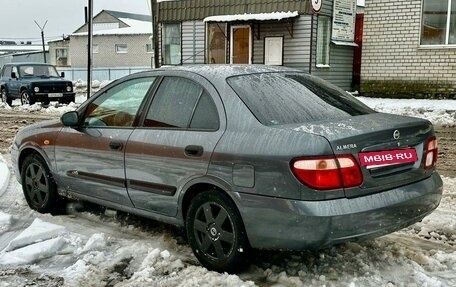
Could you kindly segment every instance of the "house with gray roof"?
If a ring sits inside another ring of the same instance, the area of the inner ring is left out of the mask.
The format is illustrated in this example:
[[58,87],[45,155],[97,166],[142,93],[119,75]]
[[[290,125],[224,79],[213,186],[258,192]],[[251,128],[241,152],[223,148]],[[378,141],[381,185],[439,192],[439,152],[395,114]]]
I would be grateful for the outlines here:
[[[152,52],[151,38],[152,28],[151,16],[107,10],[103,10],[93,18],[93,67],[150,67]],[[52,64],[62,67],[69,66],[73,68],[87,68],[87,44],[88,24],[85,23],[65,39],[50,42],[49,46],[51,61]]]

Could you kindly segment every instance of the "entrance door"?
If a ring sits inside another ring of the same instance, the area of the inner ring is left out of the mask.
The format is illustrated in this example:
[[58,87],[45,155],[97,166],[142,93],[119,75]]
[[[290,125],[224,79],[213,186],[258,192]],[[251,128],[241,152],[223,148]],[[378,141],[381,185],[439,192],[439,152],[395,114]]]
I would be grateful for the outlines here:
[[244,26],[231,26],[231,35],[230,56],[231,54],[230,61],[231,64],[251,64],[251,49],[252,45],[251,36],[251,30],[250,26]]
[[355,35],[355,42],[358,46],[354,48],[353,70],[353,88],[359,91],[361,79],[361,68],[362,46],[363,38],[362,40],[363,32],[364,18],[364,14],[357,14],[356,16]]

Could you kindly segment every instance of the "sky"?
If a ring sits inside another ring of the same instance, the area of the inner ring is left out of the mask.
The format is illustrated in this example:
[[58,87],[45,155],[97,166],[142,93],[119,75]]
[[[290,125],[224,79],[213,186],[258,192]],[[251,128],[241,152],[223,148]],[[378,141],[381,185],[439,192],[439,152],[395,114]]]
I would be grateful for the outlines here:
[[[46,41],[53,40],[60,38],[63,34],[68,35],[84,24],[84,7],[88,5],[88,0],[0,0],[0,40],[8,40],[41,42],[41,34],[40,30],[34,21],[36,20],[41,27],[48,20],[44,30]],[[150,15],[150,0],[93,0],[94,16],[103,9]]]

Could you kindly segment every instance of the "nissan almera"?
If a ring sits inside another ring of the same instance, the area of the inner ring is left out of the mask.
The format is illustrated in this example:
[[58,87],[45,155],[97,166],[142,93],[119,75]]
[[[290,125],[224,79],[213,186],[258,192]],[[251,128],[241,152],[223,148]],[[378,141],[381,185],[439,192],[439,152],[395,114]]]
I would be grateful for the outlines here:
[[131,75],[111,83],[89,99],[76,110],[65,114],[58,120],[43,122],[27,127],[17,133],[12,149],[12,160],[17,178],[22,185],[25,197],[31,208],[41,212],[51,212],[62,207],[67,197],[83,200],[186,228],[189,243],[199,261],[212,270],[233,272],[245,264],[250,249],[298,250],[323,247],[347,241],[377,237],[403,228],[421,220],[438,206],[442,192],[442,181],[436,170],[438,148],[432,124],[428,120],[375,112],[347,93],[320,79],[297,70],[279,67],[206,65],[163,68]]

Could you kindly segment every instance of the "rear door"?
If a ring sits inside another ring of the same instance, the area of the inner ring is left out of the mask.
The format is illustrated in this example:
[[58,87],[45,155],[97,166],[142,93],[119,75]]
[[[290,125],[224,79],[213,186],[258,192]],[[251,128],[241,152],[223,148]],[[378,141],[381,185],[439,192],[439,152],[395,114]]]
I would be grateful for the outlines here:
[[88,104],[82,119],[82,127],[78,129],[64,127],[56,139],[55,148],[56,163],[58,174],[59,185],[79,194],[92,198],[96,198],[122,205],[132,206],[126,190],[124,163],[124,158],[126,143],[134,129],[134,124],[138,111],[155,80],[155,77],[143,77],[125,81],[109,89]]
[[193,75],[186,77],[174,76],[164,77],[156,92],[144,118],[142,126],[133,131],[127,143],[125,157],[126,173],[128,193],[135,207],[141,209],[151,211],[170,216],[177,215],[178,193],[189,180],[204,176],[206,174],[212,153],[224,130],[225,120],[221,101],[216,91],[204,78]]

